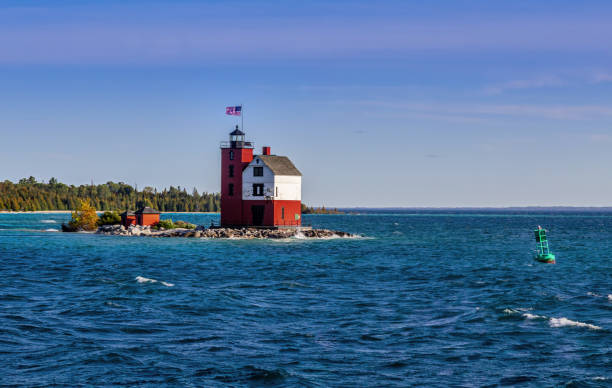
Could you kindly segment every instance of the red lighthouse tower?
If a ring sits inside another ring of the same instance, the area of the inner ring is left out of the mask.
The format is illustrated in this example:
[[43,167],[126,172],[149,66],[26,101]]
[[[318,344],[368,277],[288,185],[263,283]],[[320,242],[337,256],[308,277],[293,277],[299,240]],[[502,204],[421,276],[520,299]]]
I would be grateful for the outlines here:
[[242,202],[242,172],[253,159],[253,143],[245,141],[245,134],[236,126],[235,130],[230,133],[230,138],[229,142],[221,142],[221,226],[243,225]]
[[253,155],[253,143],[245,141],[245,134],[237,128],[230,134],[230,142],[221,142],[221,226],[301,227],[301,183],[302,175],[287,156],[272,155],[270,147],[263,147],[261,155]]

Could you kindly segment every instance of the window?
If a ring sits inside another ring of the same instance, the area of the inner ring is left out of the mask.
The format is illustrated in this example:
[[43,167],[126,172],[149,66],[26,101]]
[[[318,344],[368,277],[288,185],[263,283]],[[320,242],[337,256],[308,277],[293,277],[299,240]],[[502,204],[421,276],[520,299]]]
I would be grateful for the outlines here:
[[234,165],[229,165],[229,177],[234,177]]
[[263,196],[264,186],[264,184],[253,184],[253,196]]
[[283,206],[281,209],[281,219],[283,219],[284,221],[285,217],[285,209]]
[[254,167],[253,170],[253,176],[263,176],[263,167]]
[[228,194],[229,196],[233,196],[234,194],[234,184],[232,183],[230,183],[228,189]]
[[275,196],[278,197],[278,187],[277,185],[275,192]]
[[234,160],[234,151],[229,151],[229,158],[230,160]]

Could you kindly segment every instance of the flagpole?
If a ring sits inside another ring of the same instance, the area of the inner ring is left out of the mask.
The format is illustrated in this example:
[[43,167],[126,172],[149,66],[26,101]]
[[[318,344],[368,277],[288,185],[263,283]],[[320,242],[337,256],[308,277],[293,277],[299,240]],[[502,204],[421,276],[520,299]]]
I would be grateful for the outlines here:
[[243,127],[244,119],[244,112],[243,105],[241,102],[241,129],[243,133],[244,131],[244,125]]

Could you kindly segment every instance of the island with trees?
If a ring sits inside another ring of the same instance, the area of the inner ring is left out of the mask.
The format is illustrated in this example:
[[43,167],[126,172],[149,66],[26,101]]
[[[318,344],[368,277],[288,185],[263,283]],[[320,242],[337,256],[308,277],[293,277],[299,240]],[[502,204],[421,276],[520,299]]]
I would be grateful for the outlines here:
[[172,187],[160,191],[151,187],[146,187],[140,191],[128,184],[111,182],[95,185],[68,185],[58,182],[56,178],[51,178],[48,183],[40,182],[33,177],[20,179],[17,184],[7,180],[0,182],[0,210],[15,211],[35,211],[74,210],[80,207],[80,201],[87,199],[96,210],[104,211],[132,209],[144,206],[150,206],[163,212],[218,212],[220,208],[220,197],[218,193],[199,193],[195,188],[190,192],[181,187]]
[[122,224],[122,220],[118,213],[111,211],[106,211],[99,217],[89,200],[81,200],[76,210],[72,212],[72,219],[66,224],[62,224],[62,231],[67,232],[93,232],[104,235],[127,236],[172,237],[217,238],[246,239],[274,239],[295,237],[300,238],[323,238],[354,237],[351,233],[325,229],[314,229],[310,227],[286,228],[228,227],[196,225],[182,221],[174,222],[170,219],[162,219],[152,225],[133,225],[126,226]]
[[[220,195],[216,193],[199,193],[195,188],[189,193],[186,188],[169,186],[171,187],[160,191],[151,187],[145,187],[140,191],[128,184],[121,182],[111,182],[95,185],[69,185],[59,182],[53,177],[47,183],[39,181],[32,177],[20,179],[17,183],[6,180],[0,183],[0,211],[71,211],[81,208],[81,201],[87,201],[95,209],[99,211],[122,211],[126,209],[133,209],[145,206],[149,206],[163,212],[220,212]],[[336,208],[312,207],[302,204],[301,208],[302,214],[345,214]]]
[[[52,178],[46,183],[29,176],[16,183],[6,180],[0,183],[0,211],[72,211],[71,220],[61,226],[64,232],[93,232],[106,235],[169,237],[238,238],[242,239],[263,238],[285,238],[292,237],[315,238],[354,237],[350,233],[307,227],[289,229],[277,228],[226,228],[212,225],[209,227],[191,224],[180,220],[163,219],[153,225],[134,225],[124,226],[118,212],[148,206],[164,212],[220,212],[220,197],[218,193],[200,193],[194,188],[189,194],[185,188],[173,187],[159,191],[155,188],[147,187],[140,191],[128,184],[111,182],[95,185],[67,185]],[[343,214],[343,212],[323,207],[315,208],[302,204],[302,214]]]
[[301,208],[302,215],[303,214],[345,214],[345,212],[341,211],[340,211],[336,208],[330,209],[332,208],[326,208],[325,206],[319,207],[310,207],[302,203]]

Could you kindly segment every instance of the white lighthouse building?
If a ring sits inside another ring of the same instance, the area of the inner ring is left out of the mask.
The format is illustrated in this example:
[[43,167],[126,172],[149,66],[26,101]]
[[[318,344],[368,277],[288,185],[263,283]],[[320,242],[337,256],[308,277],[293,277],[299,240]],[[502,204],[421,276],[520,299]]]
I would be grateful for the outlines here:
[[230,134],[230,142],[222,144],[222,164],[221,221],[222,225],[243,226],[301,226],[301,185],[302,175],[287,156],[271,155],[270,147],[263,147],[261,155],[253,155],[253,144],[244,140],[244,133],[237,129]]

